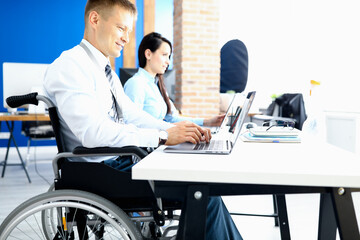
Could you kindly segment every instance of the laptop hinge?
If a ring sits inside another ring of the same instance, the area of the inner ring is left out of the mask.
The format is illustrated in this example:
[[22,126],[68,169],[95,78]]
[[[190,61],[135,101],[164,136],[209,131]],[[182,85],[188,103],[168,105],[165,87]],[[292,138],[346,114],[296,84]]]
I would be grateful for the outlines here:
[[[226,141],[228,151],[230,149],[232,149],[233,146],[231,141],[227,140]],[[229,146],[230,143],[230,147]]]

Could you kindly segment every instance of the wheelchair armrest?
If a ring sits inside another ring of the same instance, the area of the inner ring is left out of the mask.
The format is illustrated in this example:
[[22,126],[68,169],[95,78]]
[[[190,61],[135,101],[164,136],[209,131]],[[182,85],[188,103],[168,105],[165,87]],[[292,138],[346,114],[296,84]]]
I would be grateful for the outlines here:
[[57,154],[53,160],[53,164],[52,162],[55,178],[59,178],[59,161],[64,158],[84,157],[107,156],[136,156],[141,159],[142,159],[148,155],[148,152],[141,148],[135,146],[115,147],[105,147],[87,148],[82,146],[78,146],[71,152],[62,152]]
[[90,154],[105,154],[112,155],[110,154],[119,155],[123,154],[130,155],[136,155],[141,159],[148,155],[148,153],[144,150],[140,148],[135,146],[115,147],[106,147],[88,148],[80,146],[78,146],[73,150],[73,154],[77,155]]

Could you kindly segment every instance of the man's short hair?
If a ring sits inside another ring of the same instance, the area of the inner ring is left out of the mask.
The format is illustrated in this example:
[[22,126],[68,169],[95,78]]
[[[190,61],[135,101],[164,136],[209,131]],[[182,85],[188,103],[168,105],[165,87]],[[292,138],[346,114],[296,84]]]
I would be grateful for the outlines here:
[[[121,7],[136,16],[137,12],[136,8],[134,4],[128,0],[88,0],[86,5],[85,8],[85,23],[91,11],[95,11],[94,10],[100,14],[102,14],[107,10],[117,5],[117,6]],[[102,16],[106,17],[106,13]]]

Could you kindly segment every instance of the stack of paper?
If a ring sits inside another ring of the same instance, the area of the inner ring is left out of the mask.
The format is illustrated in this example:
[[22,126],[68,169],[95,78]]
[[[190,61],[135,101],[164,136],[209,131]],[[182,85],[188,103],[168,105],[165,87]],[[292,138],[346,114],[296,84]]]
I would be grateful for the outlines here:
[[270,129],[267,127],[256,127],[254,128],[250,128],[247,132],[243,133],[241,137],[243,141],[248,142],[268,142],[279,143],[283,142],[294,143],[300,143],[301,139],[299,135],[300,131],[296,129],[290,129],[286,127],[271,127]]

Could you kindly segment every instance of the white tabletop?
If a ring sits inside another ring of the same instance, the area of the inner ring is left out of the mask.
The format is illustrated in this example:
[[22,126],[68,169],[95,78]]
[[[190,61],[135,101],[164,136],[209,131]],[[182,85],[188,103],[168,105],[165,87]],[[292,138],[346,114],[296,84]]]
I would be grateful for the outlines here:
[[356,159],[356,155],[328,144],[292,143],[246,143],[238,140],[233,151],[230,155],[186,154],[164,153],[163,150],[164,146],[160,147],[132,168],[132,178],[136,179],[201,182],[258,184],[306,186],[339,187],[349,187],[360,188],[360,159]]

